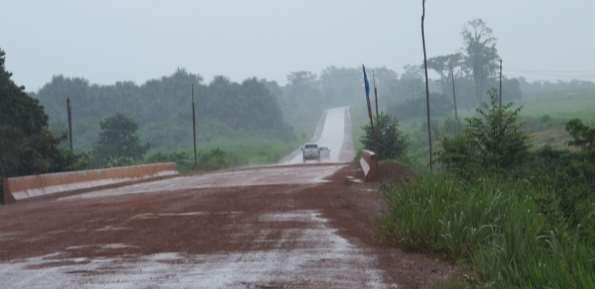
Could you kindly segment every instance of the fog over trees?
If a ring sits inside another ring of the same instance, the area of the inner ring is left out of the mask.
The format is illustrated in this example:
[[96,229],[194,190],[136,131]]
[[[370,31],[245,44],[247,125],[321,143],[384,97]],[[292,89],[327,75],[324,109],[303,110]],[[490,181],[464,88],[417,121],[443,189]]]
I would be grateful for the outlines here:
[[[171,74],[139,83],[123,79],[113,84],[97,84],[83,77],[56,75],[37,91],[29,93],[43,108],[48,118],[41,117],[40,127],[50,127],[53,146],[66,147],[58,141],[67,132],[66,97],[71,99],[73,115],[74,145],[76,152],[90,152],[95,150],[100,137],[100,124],[113,115],[123,114],[138,126],[139,143],[150,145],[150,153],[186,150],[192,147],[192,119],[191,98],[193,91],[197,101],[199,146],[220,142],[241,143],[247,139],[278,140],[285,142],[302,142],[309,138],[323,111],[328,107],[351,106],[357,131],[363,126],[364,105],[362,75],[360,67],[329,66],[319,71],[288,71],[285,83],[252,77],[239,82],[231,80],[225,76],[216,76],[207,83],[201,74],[209,71],[191,72],[181,67]],[[473,19],[461,24],[457,48],[444,54],[430,55],[428,66],[432,73],[430,83],[433,129],[440,130],[444,121],[446,126],[456,127],[450,120],[454,115],[454,94],[456,90],[457,110],[468,112],[490,100],[487,93],[491,89],[499,87],[498,65],[501,58],[497,36],[488,23],[480,19]],[[369,68],[371,79],[379,92],[380,111],[398,121],[411,121],[421,123],[425,112],[424,81],[420,63],[411,63],[399,71],[383,66]],[[522,77],[511,77],[504,69],[503,88],[503,101],[521,104],[528,100],[543,97],[569,97],[595,94],[595,84],[587,81],[553,82],[531,82]]]
[[125,114],[138,124],[143,141],[150,143],[153,148],[159,150],[172,150],[192,147],[191,133],[192,123],[191,97],[193,84],[198,107],[199,140],[205,142],[215,137],[266,136],[276,138],[293,138],[292,131],[284,120],[277,99],[267,87],[267,82],[253,78],[239,83],[233,82],[223,76],[217,77],[210,83],[204,83],[201,76],[181,69],[172,74],[138,85],[131,82],[119,82],[112,85],[101,85],[91,84],[87,79],[56,76],[36,94],[50,116],[53,128],[59,132],[66,129],[66,117],[65,96],[71,97],[74,123],[75,147],[84,150],[90,149],[95,142],[99,131],[99,123],[104,119],[117,113]]

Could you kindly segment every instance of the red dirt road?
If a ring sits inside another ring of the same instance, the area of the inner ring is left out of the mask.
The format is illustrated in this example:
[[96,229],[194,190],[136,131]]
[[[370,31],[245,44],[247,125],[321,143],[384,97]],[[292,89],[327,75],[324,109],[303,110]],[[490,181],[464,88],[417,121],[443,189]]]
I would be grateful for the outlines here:
[[[444,278],[454,271],[451,267],[426,257],[385,247],[375,241],[373,220],[380,209],[377,193],[372,186],[350,182],[347,177],[359,177],[361,172],[352,167],[333,165],[309,168],[332,171],[326,182],[313,181],[290,185],[269,184],[197,189],[174,189],[157,192],[116,195],[68,200],[50,200],[26,203],[0,208],[0,288],[277,288],[424,288],[436,280]],[[303,169],[296,166],[294,174]]]

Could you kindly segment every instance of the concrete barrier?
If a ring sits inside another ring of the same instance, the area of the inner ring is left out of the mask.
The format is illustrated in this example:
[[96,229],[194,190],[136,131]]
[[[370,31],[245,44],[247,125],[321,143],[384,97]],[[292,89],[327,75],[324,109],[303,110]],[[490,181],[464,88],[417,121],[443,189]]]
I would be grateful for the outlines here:
[[56,194],[101,187],[105,186],[139,181],[156,178],[176,175],[178,174],[175,163],[157,163],[150,164],[102,169],[46,174],[18,177],[8,178],[4,180],[4,204],[25,200],[50,196]]
[[360,166],[364,174],[364,178],[366,182],[368,182],[374,180],[377,174],[378,164],[377,156],[375,155],[377,154],[372,151],[368,150],[363,150],[362,152],[362,156],[360,160]]

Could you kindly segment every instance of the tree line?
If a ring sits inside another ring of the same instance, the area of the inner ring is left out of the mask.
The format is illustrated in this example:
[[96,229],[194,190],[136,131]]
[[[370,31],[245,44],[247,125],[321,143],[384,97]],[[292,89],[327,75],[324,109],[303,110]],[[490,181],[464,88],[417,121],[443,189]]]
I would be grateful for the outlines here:
[[139,126],[139,133],[143,141],[149,143],[154,150],[167,151],[191,147],[192,143],[191,133],[192,123],[191,97],[193,84],[196,98],[199,130],[199,141],[204,142],[223,136],[232,138],[255,137],[292,138],[293,132],[283,118],[277,97],[269,90],[266,82],[255,78],[247,79],[240,83],[231,81],[223,76],[216,77],[209,83],[205,83],[200,75],[180,69],[173,74],[138,85],[132,82],[118,82],[112,85],[104,85],[90,84],[86,79],[56,76],[34,95],[46,109],[53,129],[57,131],[65,131],[67,125],[65,98],[69,96],[72,102],[74,139],[75,148],[79,150],[90,150],[99,137],[100,122],[108,117],[121,113],[132,119]]

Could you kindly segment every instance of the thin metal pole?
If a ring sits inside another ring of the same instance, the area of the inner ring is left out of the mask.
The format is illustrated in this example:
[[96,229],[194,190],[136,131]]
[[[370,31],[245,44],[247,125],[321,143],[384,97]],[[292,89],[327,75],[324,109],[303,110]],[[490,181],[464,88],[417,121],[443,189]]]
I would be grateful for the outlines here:
[[66,102],[67,109],[68,125],[68,135],[70,151],[73,152],[73,142],[72,123],[72,112],[70,99],[71,98],[67,97]]
[[196,116],[195,107],[194,88],[194,84],[192,84],[192,113],[193,133],[193,139],[194,159],[194,166],[196,169],[197,165],[197,148],[196,129]]
[[422,40],[424,60],[425,81],[426,99],[426,103],[427,125],[428,143],[429,147],[429,166],[431,172],[433,169],[433,161],[432,138],[431,127],[430,104],[430,100],[429,81],[428,72],[427,55],[425,35],[425,5],[426,1],[422,0],[422,15],[421,20]]
[[500,64],[499,71],[500,69],[499,76],[499,106],[502,107],[502,105],[503,99],[502,101],[503,96],[502,79],[502,71],[503,67],[502,66],[503,62],[501,58],[500,60]]

